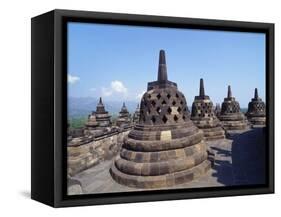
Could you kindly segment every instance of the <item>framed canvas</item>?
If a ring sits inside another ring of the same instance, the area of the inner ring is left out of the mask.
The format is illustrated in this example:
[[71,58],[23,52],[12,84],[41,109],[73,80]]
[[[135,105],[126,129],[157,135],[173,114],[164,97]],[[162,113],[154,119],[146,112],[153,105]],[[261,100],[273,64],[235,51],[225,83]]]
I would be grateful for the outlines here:
[[32,18],[32,183],[31,198],[54,207],[137,202],[274,193],[274,24],[264,23],[153,16],[62,10],[54,10],[45,14]]

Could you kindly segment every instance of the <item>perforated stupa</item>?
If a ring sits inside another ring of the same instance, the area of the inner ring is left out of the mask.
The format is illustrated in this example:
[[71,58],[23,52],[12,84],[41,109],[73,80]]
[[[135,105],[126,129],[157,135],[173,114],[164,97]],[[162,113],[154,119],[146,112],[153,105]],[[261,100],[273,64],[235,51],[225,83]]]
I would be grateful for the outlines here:
[[141,99],[139,123],[135,125],[134,129],[126,137],[120,153],[115,160],[110,171],[113,178],[116,182],[127,186],[139,188],[156,188],[167,187],[192,181],[205,174],[210,168],[210,162],[207,158],[208,156],[203,138],[203,132],[196,127],[191,120],[185,97],[177,88],[177,84],[168,80],[165,56],[165,52],[161,49],[159,60],[158,77],[157,81],[148,83],[147,91]]

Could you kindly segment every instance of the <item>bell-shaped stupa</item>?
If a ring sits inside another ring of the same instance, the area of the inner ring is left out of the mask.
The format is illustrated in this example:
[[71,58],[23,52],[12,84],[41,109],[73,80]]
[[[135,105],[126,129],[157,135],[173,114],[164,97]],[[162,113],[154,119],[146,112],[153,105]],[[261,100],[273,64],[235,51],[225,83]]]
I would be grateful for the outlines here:
[[111,123],[110,117],[111,117],[105,109],[105,107],[102,101],[102,100],[101,96],[100,99],[96,109],[95,116],[96,114],[96,119],[99,124],[100,127],[108,127],[112,124]]
[[221,112],[221,108],[219,103],[216,103],[216,105],[214,111],[215,115],[219,118]]
[[222,104],[221,108],[221,112],[219,118],[221,121],[222,125],[225,130],[244,130],[248,128],[248,124],[244,114],[240,111],[240,107],[239,102],[236,101],[234,96],[233,98],[232,95],[231,88],[232,87],[228,86],[228,93],[226,98],[224,98],[224,102]]
[[135,124],[139,122],[140,114],[140,108],[139,104],[138,104],[136,109],[133,115],[133,121]]
[[192,108],[191,119],[193,122],[198,128],[203,130],[205,139],[208,140],[224,139],[225,137],[225,131],[222,129],[221,124],[219,120],[214,113],[213,104],[209,96],[205,95],[205,93],[203,79],[200,79],[200,85],[199,96],[195,96],[194,103],[193,101]]
[[115,181],[121,184],[132,187],[141,188],[164,188],[192,181],[205,174],[211,167],[203,137],[203,132],[196,127],[190,119],[185,97],[177,88],[177,84],[168,80],[165,57],[165,53],[161,49],[160,54],[158,74],[158,80],[150,83],[149,81],[147,91],[143,96],[141,100],[140,111],[140,121],[128,135],[125,139],[121,150],[110,170],[112,176]]
[[250,123],[254,126],[265,126],[266,122],[266,108],[265,104],[262,100],[258,95],[258,91],[256,87],[255,90],[254,98],[252,98],[251,102],[249,102],[248,106],[248,110],[246,114],[247,117]]
[[97,104],[96,111],[94,111],[88,116],[88,120],[85,124],[86,127],[90,129],[95,129],[98,127],[100,128],[105,127],[109,127],[111,124],[110,116],[111,117],[105,109],[103,102],[102,103],[102,99],[100,96],[99,103]]
[[99,125],[98,121],[97,123],[95,112],[92,112],[89,116],[88,114],[88,119],[86,123],[85,124],[86,127],[88,128],[92,128],[94,129],[98,127]]
[[125,102],[123,102],[123,104],[119,113],[119,115],[117,119],[116,125],[120,127],[126,128],[130,126],[131,122],[131,119],[130,114],[125,104]]

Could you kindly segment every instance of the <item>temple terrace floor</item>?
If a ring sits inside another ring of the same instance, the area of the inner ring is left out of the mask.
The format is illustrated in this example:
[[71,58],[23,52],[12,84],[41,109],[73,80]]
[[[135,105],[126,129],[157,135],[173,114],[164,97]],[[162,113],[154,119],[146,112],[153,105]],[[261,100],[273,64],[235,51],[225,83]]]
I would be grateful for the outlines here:
[[[234,132],[228,134],[227,139],[206,142],[209,148],[215,155],[213,168],[204,176],[196,180],[186,184],[178,185],[172,188],[195,188],[221,186],[245,185],[254,184],[261,184],[265,183],[266,176],[265,175],[265,132],[264,128],[257,128],[238,133]],[[109,170],[114,160],[105,161],[91,168],[76,174],[73,178],[81,182],[82,191],[74,186],[69,188],[67,192],[71,195],[76,194],[85,194],[104,193],[117,192],[136,191],[145,190],[127,187],[116,183],[111,177]]]

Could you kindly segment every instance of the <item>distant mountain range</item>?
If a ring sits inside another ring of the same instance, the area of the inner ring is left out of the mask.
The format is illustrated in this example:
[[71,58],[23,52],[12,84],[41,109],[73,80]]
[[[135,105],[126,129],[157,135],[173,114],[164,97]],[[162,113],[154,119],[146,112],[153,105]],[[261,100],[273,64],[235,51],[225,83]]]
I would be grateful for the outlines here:
[[[68,100],[68,113],[69,117],[75,118],[76,117],[86,116],[90,114],[91,112],[96,110],[96,107],[99,101],[99,99],[98,98],[88,97],[69,97]],[[106,111],[108,111],[111,115],[115,115],[119,113],[123,104],[123,102],[111,101],[102,100],[105,106]],[[125,101],[125,104],[127,108],[130,113],[134,113],[136,109],[138,102],[130,101]]]
[[[91,112],[96,110],[97,102],[98,104],[99,99],[91,97],[69,97],[68,100],[68,114],[70,118],[72,118],[87,117]],[[118,115],[118,114],[121,109],[123,102],[113,101],[109,101],[103,100],[104,106],[105,104],[105,108],[112,116]],[[126,106],[129,112],[132,114],[135,112],[138,102],[132,101],[125,101]],[[241,108],[241,111],[245,113],[248,110],[245,108]],[[189,110],[191,111],[191,109],[189,106]]]

